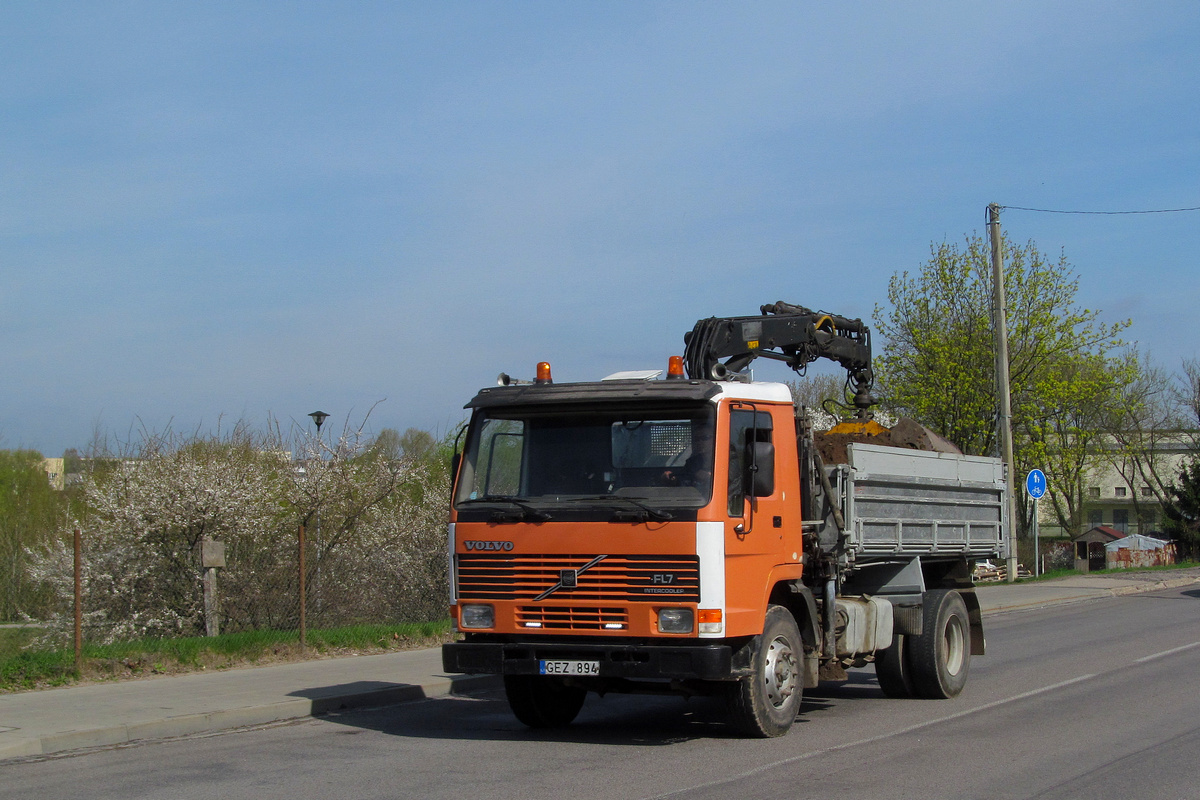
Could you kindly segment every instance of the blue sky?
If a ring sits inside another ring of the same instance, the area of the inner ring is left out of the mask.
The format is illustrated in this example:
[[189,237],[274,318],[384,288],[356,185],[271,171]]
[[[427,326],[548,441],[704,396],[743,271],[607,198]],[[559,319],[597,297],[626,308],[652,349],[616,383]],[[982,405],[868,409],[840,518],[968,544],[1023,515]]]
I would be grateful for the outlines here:
[[[1193,2],[1146,2],[884,3],[543,2],[373,3],[58,3],[27,0],[0,6],[0,326],[5,389],[0,395],[0,447],[85,448],[98,428],[125,439],[132,428],[211,429],[222,419],[304,421],[315,408],[354,424],[379,400],[367,427],[446,429],[463,418],[462,403],[501,371],[529,377],[537,360],[551,360],[557,381],[592,379],[620,369],[662,367],[700,316],[754,314],[761,303],[784,300],[870,320],[893,272],[918,269],[933,243],[983,232],[987,203],[1078,211],[1200,207],[1200,19]],[[1069,258],[1080,275],[1080,301],[1110,321],[1130,317],[1139,347],[1168,369],[1197,356],[1199,214],[1064,216],[1010,210],[1001,217],[1008,236]]]

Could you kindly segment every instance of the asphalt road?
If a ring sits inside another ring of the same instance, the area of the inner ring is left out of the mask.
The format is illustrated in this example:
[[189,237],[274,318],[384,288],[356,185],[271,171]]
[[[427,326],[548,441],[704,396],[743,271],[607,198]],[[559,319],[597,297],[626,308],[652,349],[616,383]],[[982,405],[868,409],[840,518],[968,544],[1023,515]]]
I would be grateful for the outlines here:
[[957,701],[889,701],[878,691],[872,670],[853,671],[851,683],[808,691],[800,718],[787,738],[765,741],[737,739],[722,724],[717,702],[653,697],[591,697],[574,727],[549,734],[530,731],[512,719],[502,697],[444,698],[263,728],[8,763],[0,767],[0,798],[254,798],[474,798],[535,800],[565,798],[986,798],[1200,798],[1200,691],[1200,589],[1182,589],[995,616],[987,619],[989,655],[974,660],[968,688]]

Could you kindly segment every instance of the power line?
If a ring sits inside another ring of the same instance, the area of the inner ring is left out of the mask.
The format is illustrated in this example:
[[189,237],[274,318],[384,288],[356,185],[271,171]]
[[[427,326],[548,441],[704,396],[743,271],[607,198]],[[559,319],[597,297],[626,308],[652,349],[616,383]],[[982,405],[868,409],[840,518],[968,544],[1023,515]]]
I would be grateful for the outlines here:
[[1200,206],[1196,207],[1151,210],[1117,211],[1093,211],[1059,210],[1000,205],[999,209],[1014,210],[1019,210],[1043,213],[1088,215],[1118,215],[1151,214],[1186,212],[1200,211]]

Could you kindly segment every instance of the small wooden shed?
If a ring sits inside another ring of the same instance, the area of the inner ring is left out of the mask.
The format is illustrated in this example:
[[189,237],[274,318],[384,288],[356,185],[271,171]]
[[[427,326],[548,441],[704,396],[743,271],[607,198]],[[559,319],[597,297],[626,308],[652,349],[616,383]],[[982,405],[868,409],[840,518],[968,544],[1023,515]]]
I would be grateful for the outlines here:
[[1102,525],[1098,525],[1071,539],[1075,548],[1075,567],[1078,571],[1085,572],[1106,568],[1106,545],[1125,538],[1126,534],[1112,527]]

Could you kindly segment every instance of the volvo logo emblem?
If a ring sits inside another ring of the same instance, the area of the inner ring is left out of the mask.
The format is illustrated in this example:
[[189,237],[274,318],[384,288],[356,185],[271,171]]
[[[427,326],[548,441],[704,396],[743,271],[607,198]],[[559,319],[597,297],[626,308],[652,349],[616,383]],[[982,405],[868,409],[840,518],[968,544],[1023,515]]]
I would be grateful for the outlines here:
[[467,540],[463,542],[468,551],[474,550],[481,551],[512,551],[515,544],[511,541],[493,541]]
[[552,594],[562,589],[573,589],[579,587],[579,576],[586,572],[607,558],[607,555],[599,555],[577,569],[560,569],[559,574],[559,581],[535,597],[534,601],[540,601]]

